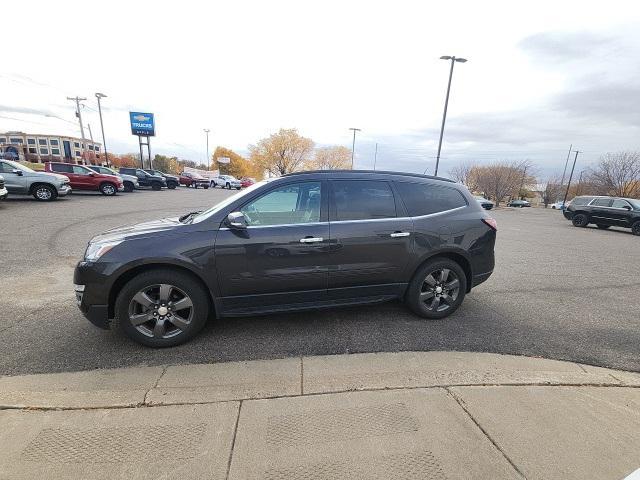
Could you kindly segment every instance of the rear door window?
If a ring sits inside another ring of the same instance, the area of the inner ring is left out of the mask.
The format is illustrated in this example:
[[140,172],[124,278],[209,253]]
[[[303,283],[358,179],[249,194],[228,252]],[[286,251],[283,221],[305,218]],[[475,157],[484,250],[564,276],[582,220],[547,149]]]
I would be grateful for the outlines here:
[[332,184],[332,219],[338,221],[396,218],[396,206],[393,192],[388,182],[383,181],[335,180]]
[[464,196],[457,189],[425,183],[396,182],[396,186],[410,216],[414,217],[432,214],[450,210],[457,208],[466,206],[467,202]]
[[612,199],[602,198],[598,198],[593,201],[591,205],[593,206],[606,207],[610,207],[612,204]]

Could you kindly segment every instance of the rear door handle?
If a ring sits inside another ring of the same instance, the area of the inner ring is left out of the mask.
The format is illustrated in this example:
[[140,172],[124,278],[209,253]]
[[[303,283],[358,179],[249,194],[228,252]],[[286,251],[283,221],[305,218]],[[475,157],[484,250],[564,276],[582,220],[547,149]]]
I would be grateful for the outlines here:
[[396,238],[399,237],[406,237],[410,235],[410,232],[395,232],[390,234],[390,237]]
[[300,243],[314,243],[323,242],[323,238],[321,237],[306,237],[301,239],[300,238]]

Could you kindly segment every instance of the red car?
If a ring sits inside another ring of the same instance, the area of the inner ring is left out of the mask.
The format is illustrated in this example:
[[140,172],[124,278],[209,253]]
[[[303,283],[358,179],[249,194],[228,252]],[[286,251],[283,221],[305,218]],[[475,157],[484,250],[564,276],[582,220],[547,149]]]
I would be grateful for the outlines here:
[[240,179],[242,189],[250,186],[257,182],[255,180],[255,179],[248,177],[244,177]]
[[98,191],[105,195],[110,196],[115,195],[119,191],[124,191],[124,187],[122,179],[114,175],[101,174],[94,171],[85,166],[67,163],[57,162],[47,162],[45,165],[45,171],[61,174],[68,177],[73,190],[87,190]]
[[210,184],[208,179],[200,175],[195,173],[184,172],[180,174],[179,183],[188,187],[192,186],[196,188],[201,187],[208,189]]

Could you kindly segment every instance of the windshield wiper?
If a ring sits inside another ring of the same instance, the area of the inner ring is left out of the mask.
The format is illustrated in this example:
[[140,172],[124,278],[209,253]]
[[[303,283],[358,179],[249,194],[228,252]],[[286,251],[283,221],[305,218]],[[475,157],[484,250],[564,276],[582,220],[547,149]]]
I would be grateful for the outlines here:
[[202,210],[198,211],[193,211],[181,216],[180,216],[178,220],[182,223],[186,223],[186,221],[190,219],[194,216],[198,214],[202,213]]

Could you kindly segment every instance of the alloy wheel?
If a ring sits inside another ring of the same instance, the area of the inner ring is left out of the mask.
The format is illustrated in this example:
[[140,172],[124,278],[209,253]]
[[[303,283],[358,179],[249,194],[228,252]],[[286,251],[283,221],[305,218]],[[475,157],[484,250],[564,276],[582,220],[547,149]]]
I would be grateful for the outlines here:
[[134,295],[130,302],[128,312],[129,320],[136,329],[145,336],[160,339],[165,339],[179,336],[190,324],[194,315],[194,307],[191,298],[179,288],[169,284],[156,284],[144,288]]
[[40,187],[36,189],[36,195],[38,199],[43,200],[50,200],[52,196],[52,193],[50,189],[46,187]]
[[421,286],[419,299],[425,306],[429,310],[433,312],[442,312],[448,310],[455,304],[460,292],[460,282],[456,273],[450,269],[444,268],[439,268],[429,273],[425,278]]
[[107,195],[113,195],[115,192],[115,188],[111,185],[105,185],[104,187],[103,185],[102,191]]

